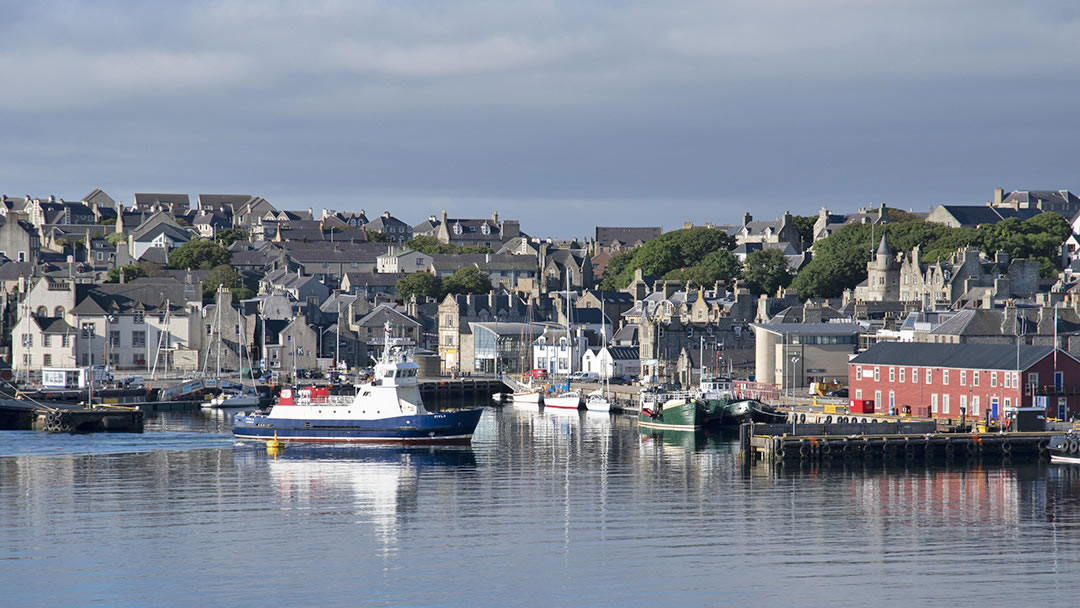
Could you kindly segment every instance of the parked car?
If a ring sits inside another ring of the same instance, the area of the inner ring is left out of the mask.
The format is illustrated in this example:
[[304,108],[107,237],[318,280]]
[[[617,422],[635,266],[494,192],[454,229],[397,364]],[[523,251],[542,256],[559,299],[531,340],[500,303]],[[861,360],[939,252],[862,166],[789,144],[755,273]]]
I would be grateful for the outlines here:
[[536,368],[528,371],[524,374],[525,377],[534,379],[539,380],[547,379],[548,375],[547,370],[540,368]]
[[569,376],[569,380],[580,382],[595,382],[599,381],[599,374],[595,372],[578,371],[580,372],[574,372]]
[[839,388],[828,392],[826,396],[835,397],[848,398],[849,394],[848,388]]

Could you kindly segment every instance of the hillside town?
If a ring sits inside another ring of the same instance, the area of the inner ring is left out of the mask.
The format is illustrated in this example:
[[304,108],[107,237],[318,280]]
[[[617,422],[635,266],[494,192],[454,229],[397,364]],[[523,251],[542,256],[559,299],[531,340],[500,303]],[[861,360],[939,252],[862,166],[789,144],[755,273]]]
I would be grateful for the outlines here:
[[[1080,199],[1068,190],[997,190],[983,204],[929,204],[926,211],[893,209],[885,204],[844,210],[821,207],[817,214],[730,218],[731,223],[687,222],[681,226],[598,226],[570,240],[542,237],[496,210],[486,217],[399,217],[392,211],[285,209],[258,195],[137,193],[126,203],[97,188],[78,200],[0,195],[0,265],[3,356],[15,381],[34,384],[44,368],[107,368],[116,376],[181,377],[259,370],[281,383],[364,370],[387,339],[410,345],[425,377],[515,374],[566,375],[572,371],[623,382],[696,384],[718,374],[747,380],[776,393],[804,393],[816,382],[852,389],[851,396],[895,409],[900,401],[928,408],[931,415],[971,414],[1042,396],[1064,416],[1080,409],[1080,377],[1068,366],[1038,375],[1039,353],[1072,358],[1080,352]],[[1009,375],[969,349],[953,386],[917,395],[899,388],[932,385],[931,371],[917,368],[957,345],[984,345],[1017,353]],[[975,386],[1004,389],[1000,394],[972,394],[967,369]]]

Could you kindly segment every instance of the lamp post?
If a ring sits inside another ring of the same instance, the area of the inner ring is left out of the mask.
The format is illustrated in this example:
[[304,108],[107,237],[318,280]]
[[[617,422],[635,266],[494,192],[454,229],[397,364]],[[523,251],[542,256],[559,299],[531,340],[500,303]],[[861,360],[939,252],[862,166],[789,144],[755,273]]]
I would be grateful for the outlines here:
[[792,368],[791,373],[790,395],[794,404],[795,387],[796,379],[796,366],[800,359],[800,356],[796,353],[793,352],[789,354]]

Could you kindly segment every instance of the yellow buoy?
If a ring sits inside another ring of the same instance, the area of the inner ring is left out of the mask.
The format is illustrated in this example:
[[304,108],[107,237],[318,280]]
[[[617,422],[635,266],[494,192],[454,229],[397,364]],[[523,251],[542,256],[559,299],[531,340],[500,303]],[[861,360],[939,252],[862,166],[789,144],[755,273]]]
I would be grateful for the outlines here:
[[266,445],[268,450],[280,450],[284,448],[285,442],[278,439],[277,433],[275,430],[274,438],[268,441]]

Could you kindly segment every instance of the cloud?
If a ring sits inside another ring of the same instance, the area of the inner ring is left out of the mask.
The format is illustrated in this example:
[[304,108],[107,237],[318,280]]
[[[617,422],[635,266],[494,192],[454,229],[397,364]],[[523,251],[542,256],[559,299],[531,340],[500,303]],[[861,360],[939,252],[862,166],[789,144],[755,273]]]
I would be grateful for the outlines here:
[[[1080,87],[1080,7],[1069,1],[1018,3],[1001,0],[817,0],[657,1],[465,0],[454,2],[204,0],[192,2],[82,2],[10,4],[1,23],[0,76],[8,86],[0,101],[2,190],[37,192],[70,182],[74,197],[98,185],[126,189],[236,189],[335,207],[351,199],[391,197],[426,218],[425,200],[518,201],[525,212],[563,200],[600,219],[621,200],[647,223],[672,224],[662,214],[684,208],[723,222],[719,208],[752,203],[763,213],[831,201],[939,202],[950,196],[981,201],[994,185],[1067,187],[1076,174],[1068,168],[1079,120],[1072,106]],[[70,161],[72,149],[85,155],[81,164]]]

